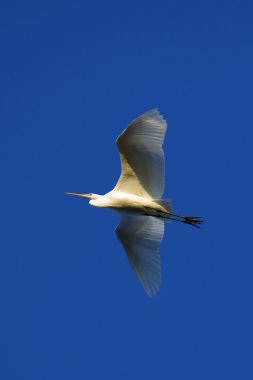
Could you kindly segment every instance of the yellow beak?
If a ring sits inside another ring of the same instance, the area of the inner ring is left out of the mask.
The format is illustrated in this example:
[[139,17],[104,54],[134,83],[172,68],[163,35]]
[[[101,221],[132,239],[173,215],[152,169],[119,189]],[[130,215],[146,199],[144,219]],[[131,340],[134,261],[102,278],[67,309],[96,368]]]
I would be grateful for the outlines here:
[[73,193],[69,192],[65,192],[65,194],[75,196],[89,198],[88,194]]

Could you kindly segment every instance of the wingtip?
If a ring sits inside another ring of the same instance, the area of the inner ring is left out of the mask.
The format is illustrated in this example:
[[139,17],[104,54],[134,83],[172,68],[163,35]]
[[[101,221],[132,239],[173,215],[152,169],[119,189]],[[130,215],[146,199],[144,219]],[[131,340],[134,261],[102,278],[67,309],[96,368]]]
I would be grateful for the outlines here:
[[160,284],[158,288],[148,289],[145,287],[143,287],[145,292],[149,298],[154,298],[159,291],[160,287]]

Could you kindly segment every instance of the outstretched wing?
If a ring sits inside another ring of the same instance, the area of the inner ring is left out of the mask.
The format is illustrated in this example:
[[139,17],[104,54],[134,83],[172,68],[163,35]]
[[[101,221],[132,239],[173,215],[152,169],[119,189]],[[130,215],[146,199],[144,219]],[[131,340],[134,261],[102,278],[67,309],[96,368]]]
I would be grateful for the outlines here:
[[116,141],[120,156],[121,162],[121,175],[113,191],[120,191],[150,198],[161,198],[164,191],[164,172],[165,168],[164,161],[164,153],[162,147],[167,126],[167,123],[157,109],[153,109],[143,114],[134,120],[120,135]]
[[115,231],[118,238],[123,246],[129,261],[134,271],[147,294],[151,297],[160,289],[161,277],[159,247],[163,238],[164,230],[164,222],[152,216],[122,216],[121,220]]

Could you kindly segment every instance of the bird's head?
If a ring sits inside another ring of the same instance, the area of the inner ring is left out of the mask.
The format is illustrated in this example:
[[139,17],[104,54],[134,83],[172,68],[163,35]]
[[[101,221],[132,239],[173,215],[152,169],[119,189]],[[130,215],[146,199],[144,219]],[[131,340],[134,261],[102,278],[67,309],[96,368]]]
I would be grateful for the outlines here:
[[96,194],[90,193],[86,194],[74,193],[69,192],[65,192],[65,194],[73,196],[75,196],[91,199],[97,199],[99,196]]

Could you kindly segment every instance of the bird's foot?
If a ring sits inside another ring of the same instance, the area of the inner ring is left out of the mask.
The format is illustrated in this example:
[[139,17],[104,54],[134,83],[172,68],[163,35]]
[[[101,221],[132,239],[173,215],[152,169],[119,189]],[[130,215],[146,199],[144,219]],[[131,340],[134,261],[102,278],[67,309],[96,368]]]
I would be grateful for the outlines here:
[[195,217],[196,216],[192,217],[184,217],[182,221],[183,221],[183,223],[189,224],[195,227],[200,228],[200,226],[199,225],[204,223],[204,221],[199,217]]

